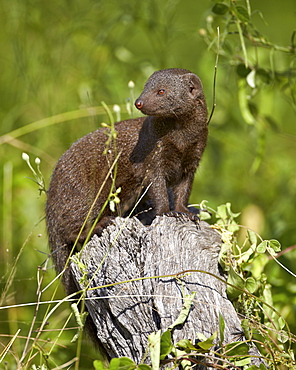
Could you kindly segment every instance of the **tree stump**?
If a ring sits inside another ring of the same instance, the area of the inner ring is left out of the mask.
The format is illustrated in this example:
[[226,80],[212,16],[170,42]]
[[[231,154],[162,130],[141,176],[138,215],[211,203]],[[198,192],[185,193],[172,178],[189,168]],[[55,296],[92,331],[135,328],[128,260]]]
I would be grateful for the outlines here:
[[[218,259],[221,243],[220,235],[205,222],[200,222],[199,227],[185,216],[171,217],[166,216],[156,217],[150,226],[145,226],[136,218],[116,218],[113,224],[106,228],[100,237],[95,235],[83,249],[80,258],[86,266],[90,285],[87,295],[86,307],[97,330],[98,339],[109,358],[126,356],[140,364],[147,349],[147,338],[149,334],[160,329],[164,331],[176,320],[181,311],[185,295],[196,292],[188,317],[183,325],[174,329],[172,335],[174,343],[182,339],[191,339],[192,343],[198,341],[197,332],[209,337],[215,332],[219,332],[219,312],[223,315],[225,322],[224,343],[230,343],[237,340],[238,334],[242,330],[238,316],[226,295],[226,284],[207,273],[193,271],[198,270],[209,272],[225,280],[225,276],[219,268]],[[83,285],[80,281],[83,275],[76,264],[72,262],[71,267],[79,288],[83,290]],[[257,349],[251,346],[249,354],[259,356]],[[260,364],[261,360],[253,356],[252,364]],[[205,369],[204,365],[198,365],[197,369]],[[95,287],[101,288],[90,290]]]

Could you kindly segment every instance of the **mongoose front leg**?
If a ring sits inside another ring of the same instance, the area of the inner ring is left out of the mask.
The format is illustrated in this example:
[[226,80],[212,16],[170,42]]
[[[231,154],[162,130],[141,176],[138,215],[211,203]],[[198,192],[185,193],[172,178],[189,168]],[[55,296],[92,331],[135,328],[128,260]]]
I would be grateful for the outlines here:
[[157,215],[161,215],[170,212],[168,193],[165,180],[163,177],[158,177],[156,181],[151,182],[151,185],[148,192],[149,196],[153,203],[156,216]]
[[192,188],[193,176],[188,176],[184,179],[177,185],[173,188],[174,202],[175,203],[174,210],[170,212],[172,213],[179,214],[186,214],[191,220],[195,222],[199,222],[199,217],[195,214],[189,211],[188,209],[188,205],[191,189]]

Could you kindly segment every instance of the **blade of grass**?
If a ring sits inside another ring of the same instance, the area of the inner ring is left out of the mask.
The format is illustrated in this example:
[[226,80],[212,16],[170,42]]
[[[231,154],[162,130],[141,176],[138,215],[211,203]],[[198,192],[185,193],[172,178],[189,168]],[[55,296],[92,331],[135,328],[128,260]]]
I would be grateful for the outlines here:
[[0,137],[0,145],[7,143],[18,137],[19,137],[37,130],[67,121],[92,116],[102,115],[105,114],[104,108],[100,106],[96,106],[98,107],[94,107],[67,112],[63,113],[50,117],[45,118],[21,127],[1,136]]

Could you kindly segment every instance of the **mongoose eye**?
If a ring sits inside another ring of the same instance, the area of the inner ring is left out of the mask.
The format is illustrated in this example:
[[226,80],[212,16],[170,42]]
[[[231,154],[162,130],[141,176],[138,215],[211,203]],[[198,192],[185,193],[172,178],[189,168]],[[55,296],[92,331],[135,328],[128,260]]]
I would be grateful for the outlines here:
[[165,90],[163,89],[159,89],[161,90],[158,90],[157,94],[160,95],[164,95],[165,94]]

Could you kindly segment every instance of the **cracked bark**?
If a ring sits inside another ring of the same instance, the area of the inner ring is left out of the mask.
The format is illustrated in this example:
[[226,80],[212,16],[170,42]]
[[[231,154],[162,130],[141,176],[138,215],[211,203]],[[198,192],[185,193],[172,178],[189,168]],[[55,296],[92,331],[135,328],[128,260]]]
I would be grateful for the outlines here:
[[[163,216],[156,218],[150,226],[145,226],[136,218],[126,219],[117,217],[112,225],[107,228],[100,237],[95,235],[82,251],[80,258],[87,267],[90,288],[101,287],[97,289],[87,291],[86,307],[97,330],[98,341],[109,358],[125,356],[132,358],[136,363],[141,363],[147,348],[147,338],[149,334],[160,329],[164,331],[176,320],[180,313],[185,295],[196,292],[190,312],[183,326],[173,330],[173,339],[174,343],[182,339],[191,339],[193,343],[198,340],[197,333],[201,333],[208,337],[219,330],[219,312],[223,315],[225,322],[224,344],[237,340],[237,332],[242,331],[239,318],[226,294],[226,285],[220,280],[206,273],[195,270],[210,272],[225,281],[225,277],[219,268],[218,259],[221,243],[220,235],[205,222],[201,222],[199,227],[184,216],[179,218]],[[82,274],[77,265],[70,263],[79,289],[84,289],[80,282]],[[259,356],[257,349],[250,346],[252,356]],[[259,365],[262,361],[253,357],[252,364]],[[196,369],[205,369],[204,365],[198,365]],[[187,273],[179,275],[175,276],[183,271]]]

